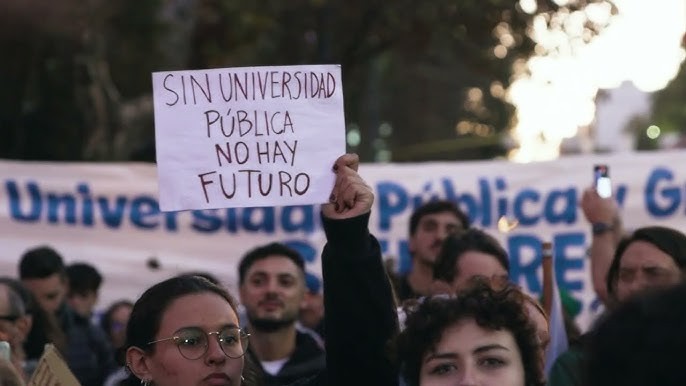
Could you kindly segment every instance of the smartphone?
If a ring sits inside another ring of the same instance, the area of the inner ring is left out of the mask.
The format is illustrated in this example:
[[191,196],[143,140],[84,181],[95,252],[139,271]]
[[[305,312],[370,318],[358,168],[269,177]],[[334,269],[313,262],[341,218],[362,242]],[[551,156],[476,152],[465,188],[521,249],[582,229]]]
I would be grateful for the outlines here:
[[9,361],[11,360],[11,348],[9,343],[5,341],[0,341],[0,360],[4,360]]
[[594,182],[595,188],[600,197],[604,198],[608,198],[612,196],[612,189],[611,180],[609,176],[609,169],[608,165],[602,164],[594,165]]

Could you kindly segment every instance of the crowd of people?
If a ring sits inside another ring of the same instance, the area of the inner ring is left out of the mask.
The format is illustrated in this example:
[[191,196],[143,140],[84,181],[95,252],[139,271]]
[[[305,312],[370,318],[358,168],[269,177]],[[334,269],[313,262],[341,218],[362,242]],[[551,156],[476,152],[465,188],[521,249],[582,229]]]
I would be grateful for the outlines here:
[[328,204],[322,205],[321,216],[327,242],[322,252],[322,283],[305,273],[305,261],[297,252],[280,243],[272,243],[247,251],[238,265],[238,292],[230,293],[215,277],[202,271],[183,273],[153,285],[134,301],[122,298],[96,317],[94,311],[103,277],[93,265],[82,263],[67,264],[57,251],[47,246],[33,248],[20,257],[17,275],[0,278],[0,338],[11,346],[9,361],[0,358],[0,385],[21,385],[30,378],[46,344],[55,345],[82,386],[156,385],[161,386],[214,385],[385,385],[435,386],[442,385],[521,386],[546,385],[686,385],[686,375],[680,370],[680,347],[686,343],[686,282],[686,235],[675,229],[649,225],[625,234],[617,205],[612,198],[602,198],[591,188],[585,191],[580,205],[593,234],[589,251],[593,287],[606,310],[585,334],[572,333],[576,326],[568,322],[569,350],[556,357],[548,355],[552,331],[550,302],[532,297],[508,279],[510,267],[507,251],[491,234],[475,227],[453,201],[431,201],[416,209],[409,222],[410,271],[401,277],[389,271],[379,244],[367,227],[375,195],[357,172],[359,161],[355,155],[345,154],[332,167],[337,179]]

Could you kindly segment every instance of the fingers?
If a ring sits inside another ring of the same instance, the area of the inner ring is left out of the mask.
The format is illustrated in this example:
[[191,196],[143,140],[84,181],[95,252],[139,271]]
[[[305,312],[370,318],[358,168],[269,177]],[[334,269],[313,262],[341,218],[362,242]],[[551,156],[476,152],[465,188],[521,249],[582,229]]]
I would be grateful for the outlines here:
[[354,207],[358,193],[364,189],[368,189],[368,187],[364,181],[354,172],[348,169],[348,171],[339,173],[337,177],[334,193],[335,198],[334,203],[336,207],[336,211],[339,212]]
[[345,154],[339,157],[335,162],[333,168],[334,172],[339,172],[337,171],[342,170],[347,167],[355,171],[357,171],[359,167],[359,156],[353,153],[351,154]]
[[335,183],[329,198],[329,202],[322,207],[323,212],[326,217],[339,219],[350,218],[366,213],[370,211],[374,201],[374,195],[372,190],[357,172],[359,165],[359,157],[355,154],[345,154],[337,159],[333,166],[333,170],[336,176]]

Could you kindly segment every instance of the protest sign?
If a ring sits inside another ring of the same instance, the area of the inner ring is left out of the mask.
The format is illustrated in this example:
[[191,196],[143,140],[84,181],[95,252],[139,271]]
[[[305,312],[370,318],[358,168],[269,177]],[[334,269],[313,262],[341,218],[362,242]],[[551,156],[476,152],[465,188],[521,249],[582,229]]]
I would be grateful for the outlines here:
[[233,68],[153,73],[153,87],[160,207],[163,211],[236,207],[253,207],[317,204],[327,202],[334,182],[334,175],[331,171],[334,161],[345,152],[345,130],[341,68],[337,65],[293,66]]
[[69,369],[67,365],[53,344],[48,344],[45,348],[44,352],[39,361],[38,365],[29,381],[28,386],[80,386],[80,384],[73,374]]

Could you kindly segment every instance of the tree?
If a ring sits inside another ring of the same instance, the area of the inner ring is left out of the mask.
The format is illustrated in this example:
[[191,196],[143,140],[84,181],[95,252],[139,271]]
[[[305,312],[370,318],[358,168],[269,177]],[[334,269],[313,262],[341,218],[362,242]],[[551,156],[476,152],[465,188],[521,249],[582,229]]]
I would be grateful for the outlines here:
[[[512,127],[513,107],[502,98],[513,76],[513,65],[530,57],[536,50],[536,44],[529,34],[535,17],[552,28],[562,29],[569,18],[579,16],[590,3],[613,5],[605,1],[574,1],[561,8],[555,1],[537,1],[535,13],[524,12],[516,1],[492,0],[436,0],[419,2],[407,0],[380,1],[352,0],[290,1],[257,0],[247,6],[237,1],[200,0],[201,14],[197,19],[192,64],[197,67],[341,62],[343,70],[347,122],[361,131],[362,142],[356,150],[365,161],[373,160],[379,149],[390,149],[393,160],[488,158],[505,153],[499,136]],[[591,37],[603,27],[585,19],[586,37]]]
[[306,0],[278,1],[202,0],[90,1],[87,9],[74,0],[49,3],[50,27],[36,27],[46,19],[34,13],[44,2],[37,0],[7,0],[1,28],[14,31],[15,38],[0,41],[3,51],[16,53],[2,65],[3,100],[10,108],[0,114],[0,125],[9,132],[0,146],[0,157],[40,159],[106,160],[139,159],[153,160],[150,72],[163,69],[206,68],[230,66],[341,63],[343,71],[346,117],[349,127],[359,128],[362,140],[359,146],[350,148],[368,162],[382,155],[397,161],[413,160],[487,158],[505,153],[499,137],[512,126],[513,107],[504,100],[504,90],[510,85],[515,66],[539,51],[529,32],[534,21],[545,23],[549,28],[564,29],[566,19],[581,16],[590,37],[602,27],[585,18],[583,11],[589,4],[609,4],[609,0],[458,0]]
[[681,64],[680,69],[676,77],[663,89],[657,92],[653,96],[652,123],[658,126],[660,130],[666,133],[675,133],[682,136],[686,135],[686,61]]

